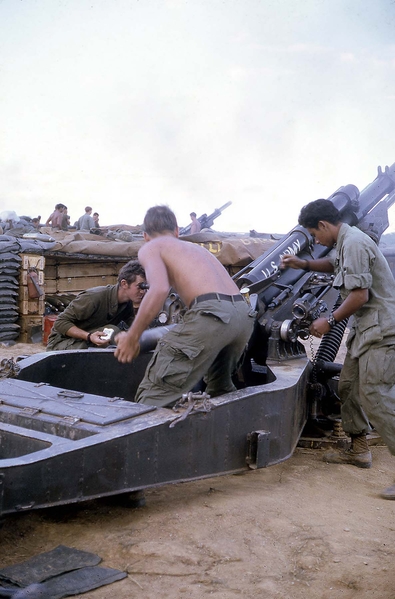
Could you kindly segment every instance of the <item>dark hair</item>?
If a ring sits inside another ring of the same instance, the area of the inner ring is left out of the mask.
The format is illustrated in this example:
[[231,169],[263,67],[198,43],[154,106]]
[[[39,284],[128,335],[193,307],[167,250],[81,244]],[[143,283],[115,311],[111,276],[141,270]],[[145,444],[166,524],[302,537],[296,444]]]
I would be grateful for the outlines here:
[[144,219],[143,228],[145,232],[149,235],[153,233],[160,233],[166,231],[175,231],[178,227],[175,215],[169,207],[165,205],[158,205],[150,208],[147,212]]
[[90,206],[86,206],[85,208],[85,212],[93,211],[92,210],[92,208]]
[[58,210],[64,207],[62,203],[59,203],[55,205],[55,210]]
[[122,267],[119,273],[118,278],[118,284],[124,279],[129,285],[135,281],[137,276],[145,277],[145,271],[141,264],[136,260],[131,260]]
[[191,212],[190,214],[191,218],[192,216],[196,217],[197,216],[196,212]]
[[326,221],[334,225],[338,224],[341,220],[339,211],[330,200],[322,199],[318,199],[311,202],[302,208],[298,220],[299,224],[305,228],[316,229],[319,221]]

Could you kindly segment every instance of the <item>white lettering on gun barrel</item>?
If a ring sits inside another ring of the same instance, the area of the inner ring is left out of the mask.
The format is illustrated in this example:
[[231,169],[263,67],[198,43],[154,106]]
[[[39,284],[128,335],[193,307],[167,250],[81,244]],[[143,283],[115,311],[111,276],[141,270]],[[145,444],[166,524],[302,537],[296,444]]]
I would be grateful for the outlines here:
[[[284,256],[289,255],[296,255],[300,252],[301,248],[301,243],[299,239],[297,239],[293,242],[292,246],[288,246],[279,256],[279,261],[281,261]],[[268,278],[274,274],[278,272],[279,268],[278,264],[274,261],[271,261],[270,268],[266,268],[261,270],[262,275],[266,278]]]

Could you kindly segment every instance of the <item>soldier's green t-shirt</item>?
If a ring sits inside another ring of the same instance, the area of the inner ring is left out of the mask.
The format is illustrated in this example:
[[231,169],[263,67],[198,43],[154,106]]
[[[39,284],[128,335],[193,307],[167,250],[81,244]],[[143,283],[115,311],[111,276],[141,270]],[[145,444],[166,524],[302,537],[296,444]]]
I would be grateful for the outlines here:
[[387,261],[374,241],[366,234],[356,227],[351,227],[344,222],[340,228],[333,258],[335,275],[333,286],[338,289],[343,300],[347,297],[352,290],[361,288],[369,290],[369,300],[354,314],[350,327],[350,332],[347,343],[351,356],[358,357],[368,350],[371,345],[386,345],[395,343],[395,281]]

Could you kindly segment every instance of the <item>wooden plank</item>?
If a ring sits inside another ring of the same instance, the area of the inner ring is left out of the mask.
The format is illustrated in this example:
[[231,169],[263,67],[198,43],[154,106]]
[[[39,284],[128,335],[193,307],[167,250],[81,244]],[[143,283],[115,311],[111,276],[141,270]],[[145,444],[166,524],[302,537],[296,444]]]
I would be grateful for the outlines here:
[[118,276],[118,269],[114,264],[108,263],[99,263],[93,264],[90,262],[86,263],[75,262],[71,264],[59,264],[57,270],[57,278],[81,277],[102,276]]
[[27,286],[20,286],[18,292],[19,292],[19,296],[18,296],[20,301],[27,301],[31,298],[29,298],[28,290]]
[[21,328],[19,332],[18,343],[33,343],[33,338],[35,343],[42,341],[43,336],[43,332],[44,320],[43,316],[31,316],[30,314],[25,316],[20,316],[17,322]]
[[59,279],[57,281],[57,291],[61,293],[64,292],[76,292],[83,291],[90,288],[98,286],[104,286],[110,284],[115,284],[117,280],[117,276],[113,276],[83,277],[71,277]]
[[33,327],[41,326],[42,329],[44,320],[42,315],[21,315],[16,323],[21,327],[21,332],[28,332]]
[[47,280],[47,278],[44,282],[43,287],[45,294],[52,294],[57,292],[57,282],[55,279],[51,279]]
[[47,264],[46,262],[44,273],[46,279],[56,279],[57,277],[57,265],[55,264]]
[[21,264],[21,268],[25,270],[29,268],[35,268],[38,270],[44,270],[45,264],[45,260],[44,256],[31,254],[21,254],[22,261]]
[[34,314],[38,314],[43,315],[45,310],[45,301],[43,297],[39,299],[21,300],[20,299],[18,309],[20,314],[23,315]]
[[57,258],[54,257],[47,254],[46,252],[45,261],[45,268],[48,266],[56,266],[57,262]]

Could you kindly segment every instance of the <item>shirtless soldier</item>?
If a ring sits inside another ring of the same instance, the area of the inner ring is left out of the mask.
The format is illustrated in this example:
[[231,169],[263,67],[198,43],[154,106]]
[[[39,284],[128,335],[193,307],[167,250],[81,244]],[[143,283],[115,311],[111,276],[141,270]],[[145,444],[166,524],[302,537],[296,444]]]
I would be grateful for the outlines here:
[[178,228],[175,215],[167,206],[159,205],[149,209],[144,220],[144,237],[146,242],[139,251],[138,257],[145,270],[149,289],[134,321],[127,333],[121,333],[116,337],[117,345],[115,355],[121,363],[131,362],[138,354],[140,336],[160,311],[171,287],[177,292],[188,309],[184,317],[184,322],[177,325],[160,340],[136,394],[135,401],[162,407],[172,404],[188,392],[204,377],[207,383],[206,392],[212,397],[236,390],[231,378],[252,332],[255,314],[243,299],[236,285],[220,262],[206,249],[198,245],[178,239]]

